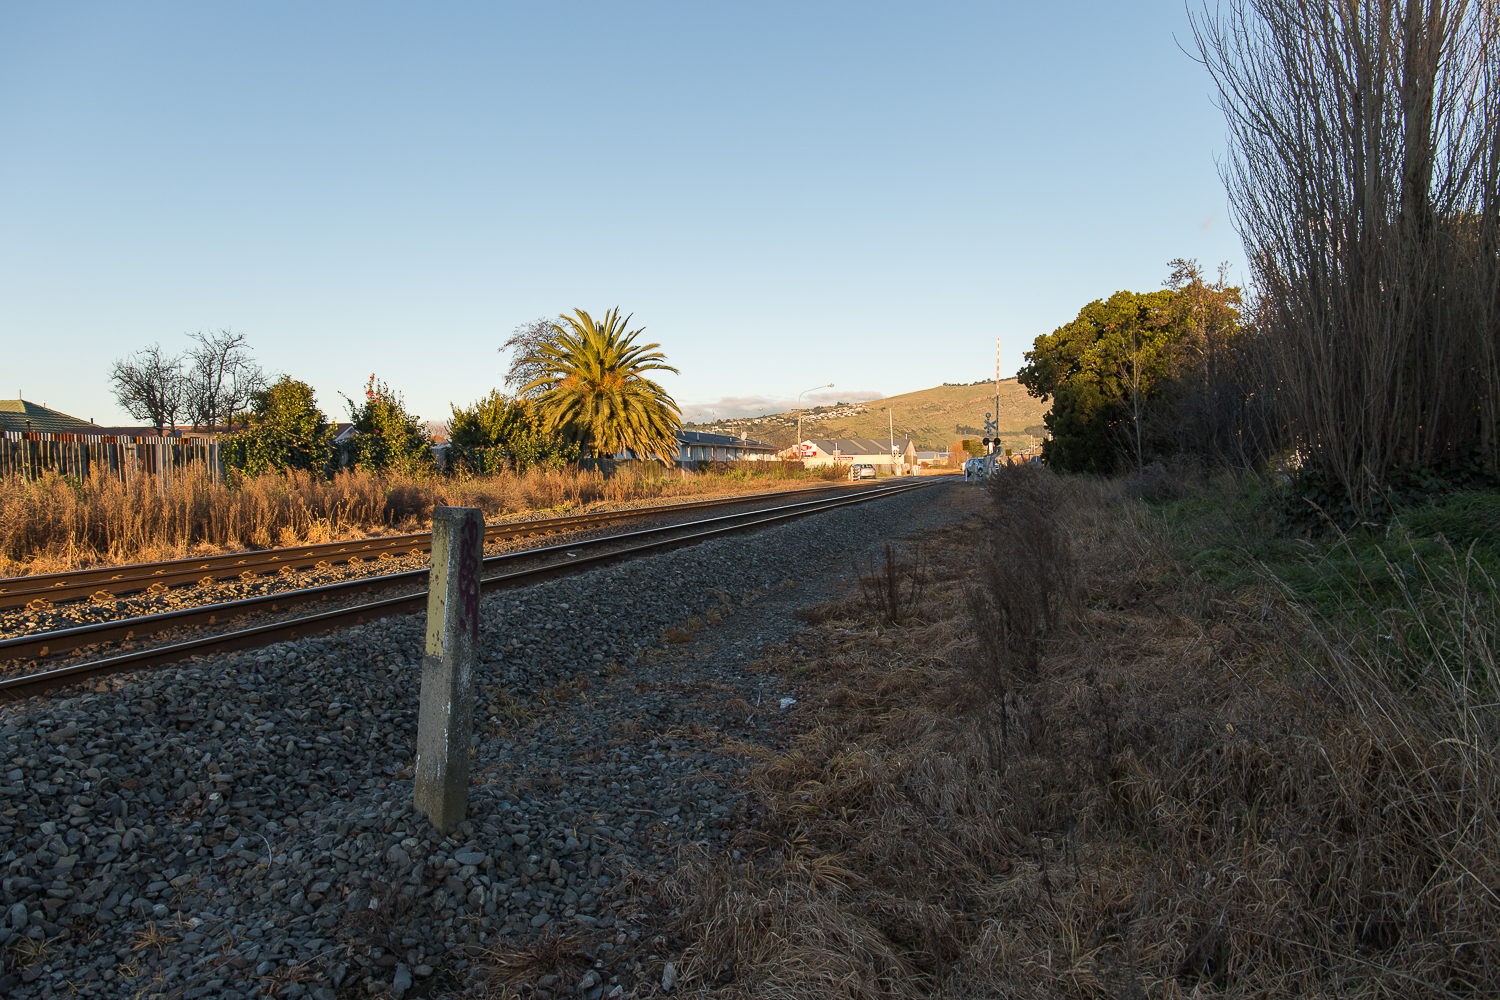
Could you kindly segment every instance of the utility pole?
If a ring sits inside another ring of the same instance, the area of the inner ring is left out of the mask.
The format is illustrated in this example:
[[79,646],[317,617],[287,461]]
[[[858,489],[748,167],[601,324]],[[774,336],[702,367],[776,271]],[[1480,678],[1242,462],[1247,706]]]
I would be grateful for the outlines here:
[[999,408],[1000,410],[1000,339],[997,337],[996,346],[995,393],[995,407],[996,435],[998,438]]
[[823,388],[829,388],[834,387],[832,383],[822,386],[815,387],[805,390],[798,395],[798,429],[796,445],[799,459],[801,458],[801,453],[800,448],[802,440],[802,417],[801,398],[808,392]]

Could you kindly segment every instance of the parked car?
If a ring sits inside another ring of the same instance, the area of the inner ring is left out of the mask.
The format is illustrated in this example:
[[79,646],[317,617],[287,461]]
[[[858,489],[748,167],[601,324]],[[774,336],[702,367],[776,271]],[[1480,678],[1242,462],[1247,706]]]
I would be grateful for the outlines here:
[[870,479],[876,479],[876,471],[874,465],[869,463],[857,463],[851,465],[849,477],[851,480]]
[[971,457],[964,464],[964,472],[966,480],[975,479],[981,479],[985,477],[984,457]]

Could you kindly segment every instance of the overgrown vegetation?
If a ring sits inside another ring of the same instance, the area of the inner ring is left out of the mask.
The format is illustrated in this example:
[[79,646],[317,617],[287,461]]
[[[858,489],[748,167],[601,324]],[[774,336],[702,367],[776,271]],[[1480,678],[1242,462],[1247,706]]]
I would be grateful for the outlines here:
[[446,467],[457,472],[492,474],[504,471],[524,472],[533,467],[558,468],[578,460],[580,443],[565,436],[545,433],[534,403],[524,396],[509,397],[494,389],[486,398],[462,409],[454,405],[448,427],[450,445],[446,458]]
[[[1242,520],[1243,483],[1185,481],[1167,506],[1132,497],[1132,486],[1011,469],[993,492],[984,544],[974,547],[972,522],[929,540],[921,606],[895,626],[860,599],[822,612],[833,627],[764,664],[771,672],[817,678],[819,690],[801,695],[805,732],[783,748],[740,746],[759,762],[749,777],[762,820],[738,842],[744,856],[685,856],[666,893],[689,943],[678,976],[705,993],[814,997],[1008,996],[1187,997],[1494,995],[1500,983],[1492,942],[1500,937],[1500,772],[1495,662],[1500,592],[1465,553],[1442,548],[1414,563],[1397,591],[1377,595],[1350,578],[1338,602],[1305,601],[1267,569],[1233,581],[1194,570],[1194,556],[1229,536],[1268,545],[1275,519]],[[1381,640],[1340,610],[1354,607],[1391,625]],[[1053,533],[1033,554],[1016,546],[1030,530]],[[1305,550],[1309,560],[1338,559],[1338,541]],[[1467,507],[1444,517],[1477,524],[1483,515]],[[1388,638],[1424,634],[1425,644]]]
[[341,463],[355,469],[374,472],[390,470],[401,476],[419,475],[436,469],[432,446],[432,436],[417,416],[407,410],[402,396],[372,374],[367,381],[362,402],[347,401],[354,434],[344,446]]
[[306,383],[283,376],[273,384],[253,394],[244,430],[221,438],[225,464],[254,477],[273,470],[291,469],[322,474],[329,466],[334,457],[333,428],[317,405],[313,389]]
[[1304,0],[1234,0],[1195,19],[1196,46],[1216,85],[1232,138],[1224,173],[1259,294],[1257,323],[1270,365],[1263,392],[1274,392],[1280,419],[1325,504],[1348,504],[1347,522],[1389,512],[1388,484],[1430,475],[1441,490],[1450,470],[1472,466],[1494,479],[1500,459],[1500,154],[1500,24],[1492,4],[1462,0],[1372,0],[1325,5]]
[[818,470],[804,471],[799,463],[723,462],[717,471],[649,476],[627,468],[611,476],[570,468],[532,468],[523,473],[500,473],[486,476],[378,473],[353,468],[328,476],[296,467],[250,475],[230,474],[223,483],[190,473],[172,478],[162,488],[148,476],[129,483],[101,474],[82,481],[51,474],[34,482],[15,477],[0,478],[0,575],[51,572],[87,566],[185,557],[211,552],[335,540],[377,533],[426,530],[433,505],[475,506],[491,518],[530,511],[572,509],[595,503],[688,497],[716,492],[769,489],[827,478]]
[[1341,527],[1388,517],[1403,505],[1441,492],[1500,484],[1500,114],[1500,24],[1492,4],[1460,0],[1380,0],[1334,4],[1294,0],[1232,0],[1193,17],[1197,52],[1212,78],[1231,134],[1224,175],[1254,279],[1247,315],[1239,315],[1239,289],[1205,280],[1193,262],[1176,261],[1164,292],[1125,293],[1087,305],[1073,322],[1037,340],[1019,377],[1033,393],[1053,399],[1047,457],[1058,469],[1107,473],[1180,454],[1252,468],[1276,455],[1299,479],[1297,495],[1311,498]]
[[1043,445],[1044,458],[1057,470],[1105,473],[1142,466],[1146,461],[1182,453],[1245,465],[1263,457],[1278,440],[1267,433],[1255,390],[1261,387],[1261,346],[1253,329],[1241,324],[1241,291],[1222,276],[1210,282],[1195,261],[1175,260],[1164,289],[1148,293],[1121,292],[1086,305],[1072,322],[1036,339],[1017,378],[1031,395],[1053,403],[1043,421],[1051,437]]

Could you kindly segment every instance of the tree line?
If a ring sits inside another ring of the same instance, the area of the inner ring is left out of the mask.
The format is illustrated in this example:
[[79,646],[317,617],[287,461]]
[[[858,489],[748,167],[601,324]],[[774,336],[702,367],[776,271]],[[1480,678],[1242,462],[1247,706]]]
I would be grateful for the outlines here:
[[1061,467],[1106,471],[1181,452],[1249,464],[1279,456],[1297,476],[1299,493],[1349,521],[1371,516],[1429,491],[1500,483],[1500,21],[1493,4],[1461,0],[1229,0],[1192,18],[1198,56],[1213,78],[1229,128],[1230,149],[1222,171],[1252,272],[1251,293],[1205,278],[1192,262],[1177,261],[1163,290],[1123,293],[1086,305],[1073,322],[1037,340],[1019,377],[1033,394],[1053,399],[1047,455]]
[[[511,356],[503,385],[467,407],[451,406],[447,472],[489,473],[566,465],[582,458],[619,455],[673,461],[681,415],[672,397],[647,373],[674,372],[656,343],[637,343],[644,328],[628,329],[631,317],[613,308],[598,321],[580,309],[552,320],[543,318],[521,326],[498,350]],[[117,399],[131,414],[164,430],[186,415],[197,428],[220,429],[226,464],[250,474],[292,468],[328,473],[342,467],[416,475],[437,471],[431,431],[388,384],[371,374],[359,401],[345,397],[352,431],[341,444],[311,385],[283,374],[271,382],[254,360],[243,333],[192,334],[193,347],[173,358],[156,345],[116,362],[111,376]]]
[[191,344],[181,355],[168,355],[159,343],[113,363],[109,379],[118,403],[135,419],[149,420],[160,434],[176,428],[180,418],[185,418],[197,429],[230,425],[267,385],[264,373],[251,355],[245,335],[226,329],[188,334]]
[[1053,467],[1068,471],[1109,473],[1175,454],[1189,453],[1221,462],[1249,463],[1266,454],[1273,440],[1256,392],[1260,373],[1253,328],[1242,321],[1243,290],[1228,283],[1223,270],[1211,281],[1196,261],[1180,259],[1170,262],[1171,271],[1162,289],[1143,293],[1123,291],[1085,305],[1072,321],[1036,339],[1017,378],[1032,396],[1053,401],[1044,421],[1043,456]]

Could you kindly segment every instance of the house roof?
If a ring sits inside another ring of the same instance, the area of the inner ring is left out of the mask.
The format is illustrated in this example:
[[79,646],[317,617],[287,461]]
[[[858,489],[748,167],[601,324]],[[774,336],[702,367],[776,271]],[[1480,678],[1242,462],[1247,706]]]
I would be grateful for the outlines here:
[[5,431],[63,433],[97,433],[100,429],[89,422],[22,399],[0,400],[0,429]]
[[743,447],[767,449],[773,449],[772,445],[751,439],[745,439],[735,436],[683,430],[679,429],[676,433],[678,440],[683,443],[733,447]]
[[[890,440],[860,439],[828,439],[826,440],[813,440],[809,442],[826,454],[855,455],[888,455],[892,446]],[[911,439],[897,439],[895,446],[903,453],[911,447]]]

